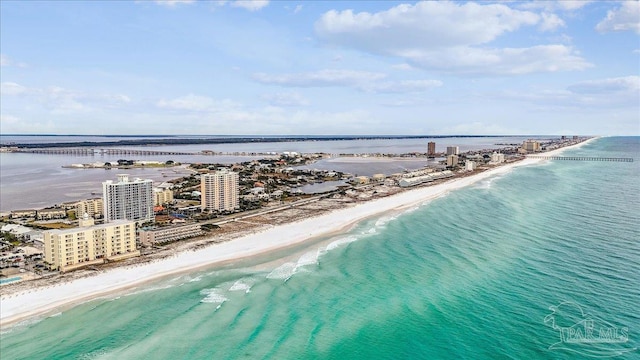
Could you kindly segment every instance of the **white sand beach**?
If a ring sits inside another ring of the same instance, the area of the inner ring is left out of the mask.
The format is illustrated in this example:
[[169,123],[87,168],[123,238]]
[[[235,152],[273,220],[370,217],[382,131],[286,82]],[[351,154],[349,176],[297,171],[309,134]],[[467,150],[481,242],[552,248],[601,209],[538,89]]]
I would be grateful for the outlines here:
[[[139,285],[162,277],[228,261],[248,257],[301,243],[309,239],[335,232],[364,219],[387,212],[417,205],[443,195],[451,191],[465,187],[487,178],[508,172],[515,167],[534,164],[545,160],[528,158],[518,162],[502,166],[470,176],[456,179],[443,183],[402,192],[398,194],[370,201],[323,215],[275,227],[230,241],[196,250],[184,252],[163,260],[128,267],[114,268],[90,277],[82,278],[52,287],[36,288],[26,292],[3,296],[0,305],[0,324],[4,326],[24,319],[51,311],[59,307],[68,306],[116,291]],[[589,141],[543,154],[547,156],[557,155],[565,150],[584,145]]]

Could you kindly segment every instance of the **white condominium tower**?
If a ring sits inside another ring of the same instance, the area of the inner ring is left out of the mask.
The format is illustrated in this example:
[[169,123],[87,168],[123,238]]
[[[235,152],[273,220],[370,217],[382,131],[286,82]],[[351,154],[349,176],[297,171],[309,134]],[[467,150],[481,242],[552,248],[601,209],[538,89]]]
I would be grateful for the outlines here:
[[239,177],[238,173],[223,170],[210,174],[205,174],[201,175],[201,206],[202,210],[217,211],[230,211],[239,208],[239,191],[238,189]]
[[118,174],[118,183],[110,180],[103,183],[103,194],[104,218],[106,222],[120,219],[141,222],[154,221],[154,216],[153,208],[154,206],[153,181],[149,179],[144,180],[137,178],[131,182],[127,174]]

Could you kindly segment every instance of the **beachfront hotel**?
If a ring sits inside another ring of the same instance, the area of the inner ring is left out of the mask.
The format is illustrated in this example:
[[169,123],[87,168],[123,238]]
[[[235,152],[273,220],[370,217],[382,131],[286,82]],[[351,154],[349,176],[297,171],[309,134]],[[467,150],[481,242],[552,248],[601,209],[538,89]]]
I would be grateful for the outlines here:
[[227,171],[229,170],[221,170],[211,174],[203,174],[201,177],[201,209],[211,211],[230,211],[239,208],[239,188],[238,190],[239,177],[238,173]]
[[119,174],[117,183],[110,180],[103,183],[103,201],[105,222],[109,222],[115,220],[133,220],[139,222],[153,221],[154,217],[153,206],[154,206],[153,181],[149,179],[144,180],[137,178],[131,182],[127,174]]
[[95,225],[93,218],[86,215],[79,222],[80,227],[61,230],[49,230],[44,232],[44,258],[51,268],[62,271],[67,271],[94,264],[99,264],[109,261],[120,260],[141,255],[136,248],[136,230],[135,221],[119,220],[101,225]]

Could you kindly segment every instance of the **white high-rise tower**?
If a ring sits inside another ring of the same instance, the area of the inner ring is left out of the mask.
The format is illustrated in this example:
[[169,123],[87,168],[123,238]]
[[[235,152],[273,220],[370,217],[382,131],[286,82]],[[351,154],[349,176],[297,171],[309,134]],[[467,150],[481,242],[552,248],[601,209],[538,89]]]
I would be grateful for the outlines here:
[[153,212],[154,198],[152,187],[153,181],[149,179],[144,180],[137,178],[131,182],[127,174],[118,174],[118,183],[110,180],[103,183],[103,201],[105,222],[122,219],[131,220],[141,222],[153,221],[155,217]]

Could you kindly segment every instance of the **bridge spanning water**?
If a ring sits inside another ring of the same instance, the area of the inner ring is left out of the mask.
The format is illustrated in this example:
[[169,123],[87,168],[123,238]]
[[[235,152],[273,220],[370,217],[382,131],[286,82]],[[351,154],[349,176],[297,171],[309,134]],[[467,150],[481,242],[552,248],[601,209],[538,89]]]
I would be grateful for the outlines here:
[[24,148],[20,148],[16,149],[12,149],[12,152],[42,154],[76,155],[87,156],[121,155],[138,155],[142,156],[165,155],[188,155],[221,156],[275,156],[275,153],[249,152],[216,152],[212,151],[192,152],[168,151],[125,149],[111,148],[107,149],[85,148],[36,148],[32,149]]
[[555,156],[533,155],[528,155],[527,158],[533,158],[549,160],[558,160],[581,161],[594,161],[617,162],[632,162],[635,160],[632,158],[621,158],[599,157],[571,157]]

